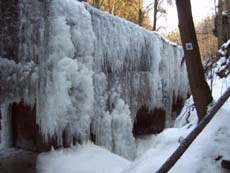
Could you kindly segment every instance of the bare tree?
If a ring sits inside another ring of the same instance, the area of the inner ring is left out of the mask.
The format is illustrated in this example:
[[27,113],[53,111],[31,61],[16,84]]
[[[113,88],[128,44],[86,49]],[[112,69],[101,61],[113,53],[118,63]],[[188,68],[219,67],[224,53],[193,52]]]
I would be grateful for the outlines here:
[[225,0],[225,5],[227,13],[227,24],[228,22],[227,26],[228,30],[227,34],[227,38],[230,39],[230,0]]
[[163,8],[163,3],[166,2],[170,5],[172,5],[172,0],[154,0],[154,4],[153,9],[154,10],[153,15],[153,26],[152,30],[154,31],[159,30],[160,26],[158,29],[157,26],[157,22],[160,17],[164,16],[167,12],[165,8]]
[[[152,8],[153,3],[151,3],[146,6],[143,5],[143,0],[133,0],[135,1],[130,0],[128,4],[130,5],[135,12],[136,13],[138,13],[137,24],[141,26],[143,26],[145,19],[149,18],[148,17],[149,12],[153,9]],[[134,2],[136,3],[133,3]]]
[[97,8],[100,9],[101,9],[102,6],[104,2],[104,0],[81,0],[79,1],[84,1],[90,3],[92,3],[90,4]]
[[155,0],[154,4],[154,8],[153,21],[153,31],[157,30],[156,29],[157,15],[158,11],[157,7],[158,9],[158,0]]
[[177,12],[178,10],[179,27],[181,38],[182,44],[184,51],[188,74],[191,92],[193,96],[196,109],[198,114],[199,120],[203,119],[207,111],[207,106],[211,103],[212,99],[211,92],[204,75],[204,71],[202,66],[200,53],[194,26],[192,14],[191,9],[191,5],[190,0],[176,0]]
[[218,2],[218,11],[217,26],[218,42],[218,48],[220,48],[223,43],[223,18],[222,14],[223,10],[223,2],[224,1],[220,0]]

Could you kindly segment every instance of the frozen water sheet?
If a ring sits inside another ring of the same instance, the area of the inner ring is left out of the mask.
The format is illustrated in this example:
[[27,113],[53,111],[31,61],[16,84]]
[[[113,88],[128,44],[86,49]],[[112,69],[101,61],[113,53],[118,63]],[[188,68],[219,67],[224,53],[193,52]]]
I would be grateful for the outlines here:
[[[181,66],[182,49],[169,43],[154,32],[150,32],[136,25],[122,19],[110,15],[93,8],[87,4],[78,2],[73,0],[53,0],[50,5],[51,12],[49,17],[50,25],[49,56],[48,61],[50,73],[47,78],[46,90],[47,102],[42,108],[44,113],[40,114],[39,120],[43,133],[49,135],[57,134],[61,140],[63,130],[68,131],[68,136],[74,136],[83,140],[89,139],[90,132],[94,134],[96,143],[105,147],[130,159],[135,158],[135,145],[132,133],[132,126],[133,120],[138,109],[143,105],[147,104],[151,110],[157,107],[164,107],[170,119],[173,94],[183,97],[187,94],[188,88],[185,69],[184,65]],[[166,103],[167,99],[171,100]]]
[[[72,0],[54,0],[40,4],[39,8],[32,8],[37,3],[26,1],[25,6],[21,5],[20,22],[21,38],[27,38],[20,46],[20,56],[18,64],[0,59],[0,65],[9,66],[13,71],[26,68],[23,80],[30,80],[28,87],[13,85],[13,92],[19,93],[17,99],[27,97],[29,104],[36,100],[37,122],[46,140],[50,136],[56,135],[61,145],[62,141],[63,130],[67,135],[70,144],[74,137],[82,141],[88,140],[93,133],[96,144],[100,145],[129,159],[133,159],[136,155],[134,138],[132,132],[133,121],[139,108],[146,104],[149,109],[162,108],[166,111],[166,126],[170,126],[172,122],[171,118],[173,99],[179,97],[185,98],[188,91],[188,83],[185,65],[181,63],[183,52],[181,48],[165,40],[156,33],[148,31],[130,22],[95,9],[87,4]],[[39,44],[35,44],[31,40],[33,32],[38,29]],[[6,82],[11,73],[1,68],[0,73]],[[27,21],[31,19],[37,21],[36,25],[30,25]],[[32,18],[35,12],[39,14],[36,18]],[[26,8],[31,4],[31,8]],[[21,67],[20,62],[23,62]]]

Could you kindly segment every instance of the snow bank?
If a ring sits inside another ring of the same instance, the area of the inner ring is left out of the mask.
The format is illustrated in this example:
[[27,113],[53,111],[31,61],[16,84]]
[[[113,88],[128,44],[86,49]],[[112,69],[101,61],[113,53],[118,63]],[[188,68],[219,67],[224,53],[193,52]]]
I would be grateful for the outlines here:
[[[182,127],[184,128],[172,128],[166,129],[158,135],[147,136],[137,140],[138,150],[137,148],[138,157],[126,168],[121,172],[123,173],[139,173],[156,172],[157,170],[168,158],[179,145],[180,140],[182,140],[190,131],[190,129],[186,129],[186,127]],[[177,173],[189,172],[187,171],[183,171],[179,170],[175,172],[179,172]]]
[[107,172],[114,173],[118,173],[122,171],[130,162],[127,160],[114,154],[103,148],[91,144],[85,144],[87,145],[74,147],[69,149],[65,149],[57,151],[51,151],[47,153],[40,154],[37,161],[37,172],[42,173],[53,173],[51,172],[60,173],[109,173]]

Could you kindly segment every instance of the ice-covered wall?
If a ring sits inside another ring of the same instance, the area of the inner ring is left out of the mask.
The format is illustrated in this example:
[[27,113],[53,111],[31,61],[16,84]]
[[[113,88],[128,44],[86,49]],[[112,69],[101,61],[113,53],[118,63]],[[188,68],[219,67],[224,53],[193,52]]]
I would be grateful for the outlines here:
[[[36,99],[37,119],[41,131],[46,139],[50,136],[56,135],[61,144],[64,130],[70,142],[75,139],[83,141],[93,136],[97,144],[104,146],[112,151],[130,159],[135,158],[135,141],[132,133],[133,123],[138,109],[143,105],[147,105],[149,109],[162,108],[166,111],[167,120],[166,125],[170,126],[172,112],[173,96],[186,97],[188,90],[188,84],[185,65],[181,63],[183,53],[181,48],[165,40],[156,33],[148,31],[132,23],[100,11],[86,4],[73,0],[30,1],[21,0],[19,28],[21,41],[19,45],[19,63],[1,59],[0,64],[12,67],[13,71],[24,71],[16,72],[16,76],[24,73],[26,68],[25,81],[30,81],[32,90],[21,87],[14,94],[21,93],[16,99],[29,95]],[[1,80],[6,82],[14,77],[6,70],[0,70],[5,78]],[[36,8],[31,15],[30,10]],[[18,89],[14,84],[12,88]]]
[[7,148],[12,145],[12,137],[11,133],[12,135],[11,120],[11,111],[8,106],[7,104],[2,104],[0,107],[0,150],[4,148]]
[[10,0],[0,2],[1,11],[0,16],[0,91],[0,96],[1,120],[2,132],[0,129],[0,134],[2,137],[0,144],[1,147],[10,147],[12,142],[10,141],[12,137],[11,128],[11,103],[15,102],[19,102],[23,99],[24,104],[34,105],[38,94],[37,90],[40,82],[38,72],[42,71],[38,65],[39,61],[44,54],[44,27],[45,11],[47,11],[44,1],[40,1],[36,0],[32,1],[28,0]]
[[[94,56],[95,60],[94,66],[93,68],[95,72],[103,72],[105,75],[109,85],[117,92],[118,92],[130,107],[132,116],[133,119],[137,111],[141,105],[146,104],[151,108],[160,107],[164,107],[170,115],[170,108],[172,104],[172,95],[174,90],[175,96],[181,95],[183,98],[188,88],[185,66],[181,64],[183,53],[182,49],[166,41],[156,33],[148,31],[132,23],[102,12],[86,5],[86,9],[90,12],[92,19],[92,24],[94,32],[96,36]],[[165,96],[170,103],[164,100]]]
[[79,139],[84,140],[90,137],[90,133],[94,133],[96,144],[103,145],[111,150],[128,158],[134,158],[135,154],[135,148],[134,139],[132,135],[132,126],[137,110],[142,106],[146,104],[151,109],[160,107],[166,110],[167,118],[167,126],[171,121],[171,111],[173,100],[173,92],[175,96],[185,97],[188,90],[188,86],[185,66],[180,64],[183,54],[182,49],[168,42],[155,33],[147,31],[140,27],[124,20],[110,15],[95,9],[86,4],[71,0],[53,0],[50,4],[48,21],[49,25],[48,56],[45,64],[47,69],[46,74],[46,87],[45,92],[40,93],[45,100],[38,110],[38,120],[42,128],[41,129],[44,134],[57,134],[61,142],[62,133],[64,129],[70,136],[74,136]]

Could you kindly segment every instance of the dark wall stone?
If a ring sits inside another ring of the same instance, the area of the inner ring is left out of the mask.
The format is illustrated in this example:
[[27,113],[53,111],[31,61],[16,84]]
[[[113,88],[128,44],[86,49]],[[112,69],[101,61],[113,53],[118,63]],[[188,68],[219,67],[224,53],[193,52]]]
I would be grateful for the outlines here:
[[11,107],[12,119],[13,141],[13,146],[17,148],[20,148],[26,150],[30,150],[34,151],[39,152],[49,151],[50,150],[52,146],[57,149],[57,148],[64,147],[70,147],[71,143],[69,142],[72,141],[74,145],[75,144],[77,143],[81,143],[81,141],[73,137],[69,137],[65,130],[63,132],[62,139],[62,143],[59,143],[56,136],[48,136],[46,140],[44,138],[41,134],[39,128],[39,127],[36,123],[36,108],[35,106],[31,107],[31,106],[24,104],[23,100],[19,103],[13,103]]
[[156,108],[153,110],[149,110],[146,106],[142,106],[138,111],[134,122],[133,133],[136,136],[140,135],[153,134],[159,133],[164,129],[165,125],[165,110],[161,108]]
[[173,94],[173,98],[172,113],[172,117],[174,121],[180,113],[184,105],[185,98],[184,100],[183,98],[179,96],[176,98]]
[[49,138],[48,142],[43,142],[45,141],[40,133],[38,125],[36,123],[36,108],[35,106],[31,107],[31,106],[24,104],[23,100],[19,103],[13,103],[11,107],[12,119],[12,128],[13,134],[12,132],[13,138],[13,147],[19,148],[27,150],[40,151],[48,151],[53,145],[56,149],[57,148],[59,147],[57,143],[57,141],[55,137]]
[[1,108],[0,110],[0,144],[2,141],[2,134],[1,136],[2,128],[2,117]]
[[221,166],[227,170],[229,170],[230,172],[230,160],[222,160],[221,162]]
[[[221,41],[226,42],[227,42],[230,37],[228,34],[230,29],[229,27],[228,29],[229,24],[228,23],[228,16],[226,15],[221,16],[223,17],[223,21],[222,36],[223,40]],[[215,17],[215,27],[213,31],[214,34],[217,38],[218,36],[218,28],[217,30],[218,26],[218,18],[219,18],[217,14]]]
[[19,103],[13,103],[12,106],[12,120],[13,140],[13,146],[16,147],[30,150],[34,150],[36,147],[36,111],[35,106],[33,107],[27,106],[29,105],[24,105],[23,101]]

